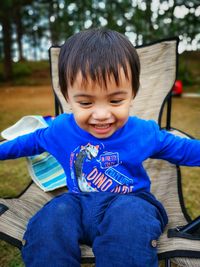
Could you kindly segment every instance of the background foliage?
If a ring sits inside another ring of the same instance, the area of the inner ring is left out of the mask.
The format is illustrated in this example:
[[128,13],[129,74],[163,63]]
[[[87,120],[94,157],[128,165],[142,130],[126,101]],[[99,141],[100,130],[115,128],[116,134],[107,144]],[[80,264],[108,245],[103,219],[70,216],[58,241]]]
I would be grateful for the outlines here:
[[107,0],[79,0],[75,1],[71,0],[2,0],[0,3],[0,59],[3,63],[3,74],[0,78],[9,81],[15,78],[16,74],[13,69],[13,61],[21,61],[29,59],[38,60],[47,56],[46,52],[48,46],[60,44],[69,36],[78,31],[94,27],[104,26],[126,34],[132,40],[135,45],[138,45],[162,38],[173,36],[179,36],[181,43],[191,49],[196,49],[200,48],[200,35],[199,31],[200,25],[200,0],[194,0],[115,0],[111,1]]

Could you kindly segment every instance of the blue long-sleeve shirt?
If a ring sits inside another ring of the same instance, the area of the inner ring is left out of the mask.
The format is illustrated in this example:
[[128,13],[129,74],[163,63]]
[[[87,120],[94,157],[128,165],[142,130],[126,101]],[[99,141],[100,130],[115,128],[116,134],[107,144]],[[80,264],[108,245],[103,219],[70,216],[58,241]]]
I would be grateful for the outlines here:
[[39,154],[45,151],[47,151],[55,157],[62,166],[66,174],[67,180],[67,185],[70,191],[76,192],[85,191],[108,191],[122,193],[145,191],[150,191],[150,179],[143,166],[143,161],[149,158],[154,158],[166,160],[174,164],[190,166],[200,166],[200,141],[183,138],[173,135],[164,130],[160,130],[157,124],[153,121],[147,121],[134,117],[130,117],[125,125],[111,136],[104,139],[98,139],[79,127],[76,123],[72,114],[62,114],[55,119],[49,127],[40,129],[30,134],[24,135],[0,145],[0,160],[11,159]]

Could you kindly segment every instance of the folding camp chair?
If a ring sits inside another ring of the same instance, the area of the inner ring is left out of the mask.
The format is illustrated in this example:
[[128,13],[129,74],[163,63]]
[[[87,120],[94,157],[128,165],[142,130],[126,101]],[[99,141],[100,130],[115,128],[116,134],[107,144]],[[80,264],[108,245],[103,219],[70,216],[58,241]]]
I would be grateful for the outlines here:
[[[187,224],[190,219],[185,210],[182,198],[181,179],[180,171],[179,167],[162,160],[154,160],[150,159],[145,162],[145,166],[152,180],[152,192],[163,204],[169,216],[169,223],[164,232],[158,241],[158,256],[160,260],[165,260],[165,265],[170,266],[171,260],[181,266],[189,267],[196,266],[200,266],[200,235],[181,235],[181,231],[178,230],[177,226],[181,226]],[[130,113],[145,119],[155,119],[161,126],[161,120],[165,103],[167,106],[167,112],[165,120],[165,128],[176,135],[184,136],[184,133],[171,128],[170,122],[171,112],[171,92],[176,76],[178,39],[173,39],[163,40],[149,45],[137,48],[138,53],[141,61],[141,84],[139,92],[134,101],[135,102]],[[52,192],[45,193],[32,182],[28,187],[18,198],[10,199],[0,199],[0,238],[21,249],[23,236],[27,222],[31,216],[53,197],[61,193],[66,190],[65,188],[56,190]],[[70,112],[69,108],[60,91],[58,77],[58,58],[60,47],[50,47],[50,56],[52,83],[55,97],[55,105],[56,115],[63,112]],[[83,262],[94,262],[94,256],[91,249],[83,244],[82,249],[82,256]]]

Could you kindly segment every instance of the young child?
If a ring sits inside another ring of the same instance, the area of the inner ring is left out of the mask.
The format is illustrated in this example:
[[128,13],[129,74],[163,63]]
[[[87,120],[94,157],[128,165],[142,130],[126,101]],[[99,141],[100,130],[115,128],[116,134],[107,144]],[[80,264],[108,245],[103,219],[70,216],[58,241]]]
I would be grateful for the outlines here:
[[63,194],[55,198],[48,203],[29,221],[24,238],[26,242],[22,250],[23,259],[27,267],[49,266],[56,267],[66,266],[71,267],[80,266],[81,255],[79,245],[83,243],[92,246],[96,261],[96,267],[129,267],[154,267],[158,266],[157,252],[154,240],[158,239],[167,223],[167,216],[163,207],[150,192],[150,180],[142,164],[148,157],[167,160],[175,164],[193,166],[200,166],[200,141],[181,138],[159,129],[158,125],[153,121],[147,121],[134,117],[129,117],[129,110],[133,100],[137,93],[139,86],[140,62],[135,49],[128,39],[121,34],[114,31],[103,29],[93,29],[78,33],[68,39],[61,48],[59,59],[59,78],[61,90],[66,100],[71,107],[72,113],[59,115],[49,127],[37,130],[33,133],[19,137],[0,146],[0,160],[33,155],[48,151],[62,164],[66,174],[69,192]]

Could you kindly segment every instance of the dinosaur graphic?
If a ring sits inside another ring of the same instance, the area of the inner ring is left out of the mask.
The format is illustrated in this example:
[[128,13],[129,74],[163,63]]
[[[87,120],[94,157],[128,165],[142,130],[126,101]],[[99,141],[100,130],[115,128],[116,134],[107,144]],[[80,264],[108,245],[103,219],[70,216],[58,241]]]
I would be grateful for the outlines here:
[[98,145],[94,146],[89,143],[87,145],[83,146],[82,145],[79,153],[77,153],[76,159],[74,163],[75,170],[75,174],[78,181],[78,185],[80,190],[83,192],[87,192],[96,191],[96,189],[95,189],[89,185],[84,176],[83,171],[83,165],[86,158],[89,160],[91,160],[96,157],[97,157],[99,151],[99,147]]

